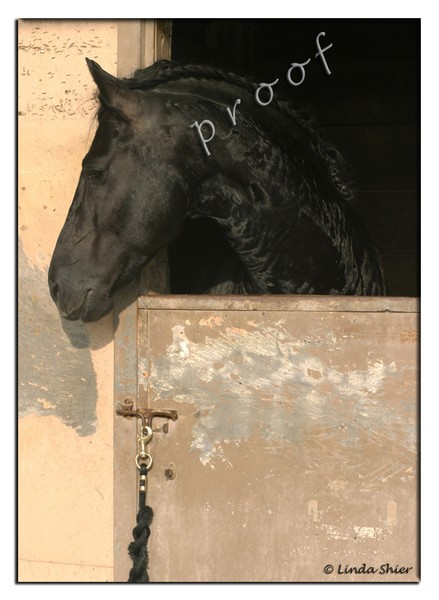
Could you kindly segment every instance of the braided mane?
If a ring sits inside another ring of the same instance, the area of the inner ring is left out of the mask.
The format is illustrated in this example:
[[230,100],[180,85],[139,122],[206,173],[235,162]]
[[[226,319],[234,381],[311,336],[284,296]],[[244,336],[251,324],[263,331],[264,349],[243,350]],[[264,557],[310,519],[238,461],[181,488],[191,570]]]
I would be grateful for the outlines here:
[[[197,65],[187,65],[167,60],[160,60],[148,67],[136,70],[132,78],[123,78],[123,84],[130,89],[147,90],[175,81],[194,78],[198,80],[219,81],[243,88],[254,95],[259,85],[240,75],[209,66]],[[317,125],[309,116],[293,107],[290,101],[273,99],[270,105],[299,125],[308,135],[311,147],[315,154],[323,160],[330,178],[341,196],[348,201],[353,200],[353,194],[344,181],[342,175],[345,171],[342,158],[338,151],[330,144],[321,138]]]

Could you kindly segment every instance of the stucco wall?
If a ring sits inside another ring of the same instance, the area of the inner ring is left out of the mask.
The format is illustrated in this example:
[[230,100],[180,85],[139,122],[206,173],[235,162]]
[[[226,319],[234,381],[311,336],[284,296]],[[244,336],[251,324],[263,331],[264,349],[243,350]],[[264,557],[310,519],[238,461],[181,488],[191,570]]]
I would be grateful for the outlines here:
[[27,20],[18,24],[18,90],[19,104],[18,141],[19,313],[18,317],[19,339],[18,390],[19,394],[18,465],[18,523],[19,581],[111,581],[113,570],[113,321],[111,314],[96,324],[84,325],[62,323],[49,294],[46,281],[50,257],[74,194],[83,158],[92,139],[95,126],[95,87],[86,67],[85,56],[96,60],[109,72],[117,74],[118,27],[115,21]]

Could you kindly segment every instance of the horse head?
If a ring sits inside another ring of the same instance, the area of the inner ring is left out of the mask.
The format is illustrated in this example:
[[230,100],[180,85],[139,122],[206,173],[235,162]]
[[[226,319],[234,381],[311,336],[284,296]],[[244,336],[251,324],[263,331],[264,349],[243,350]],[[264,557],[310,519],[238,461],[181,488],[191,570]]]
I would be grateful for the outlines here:
[[[159,248],[167,244],[178,229],[185,214],[184,180],[175,160],[175,145],[167,143],[169,112],[157,94],[130,89],[120,80],[107,73],[95,62],[88,60],[89,69],[99,91],[100,106],[98,127],[89,151],[83,159],[80,179],[66,220],[58,239],[51,262],[48,275],[50,292],[62,315],[65,319],[89,321],[97,320],[112,309],[114,293],[128,283]],[[161,123],[160,131],[156,126],[157,121]]]
[[[377,251],[350,203],[351,193],[342,180],[338,153],[321,139],[315,127],[287,101],[255,101],[256,84],[216,68],[161,62],[139,71],[130,79],[119,80],[105,72],[94,61],[87,62],[99,91],[100,105],[96,135],[83,163],[78,187],[55,249],[49,271],[49,285],[52,296],[65,319],[97,320],[111,310],[114,293],[133,279],[159,248],[170,245],[171,291],[178,293],[253,294],[283,293],[380,295],[387,291]],[[174,287],[172,273],[178,273]]]

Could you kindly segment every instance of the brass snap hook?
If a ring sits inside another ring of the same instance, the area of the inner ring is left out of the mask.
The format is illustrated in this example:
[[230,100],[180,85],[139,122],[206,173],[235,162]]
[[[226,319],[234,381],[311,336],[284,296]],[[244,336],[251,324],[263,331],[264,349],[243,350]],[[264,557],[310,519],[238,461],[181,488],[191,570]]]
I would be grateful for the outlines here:
[[142,425],[140,435],[138,438],[139,441],[142,449],[143,450],[146,445],[149,444],[152,439],[153,435],[153,431],[151,427],[147,425]]
[[152,467],[153,462],[152,458],[150,454],[146,452],[146,448],[152,439],[153,435],[153,432],[151,427],[147,425],[142,425],[139,437],[138,435],[139,451],[135,460],[137,467],[140,471],[141,466],[140,461],[144,462],[146,459],[146,468],[148,472]]

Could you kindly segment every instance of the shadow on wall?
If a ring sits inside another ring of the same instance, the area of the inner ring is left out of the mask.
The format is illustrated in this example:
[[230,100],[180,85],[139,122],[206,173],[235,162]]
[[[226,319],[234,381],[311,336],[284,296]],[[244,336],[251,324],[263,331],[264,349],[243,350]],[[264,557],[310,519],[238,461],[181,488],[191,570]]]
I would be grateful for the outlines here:
[[92,435],[96,429],[96,414],[97,392],[96,377],[91,356],[91,339],[85,325],[80,322],[71,323],[61,319],[57,310],[48,292],[47,273],[30,264],[20,244],[18,251],[20,277],[19,281],[18,334],[19,361],[18,365],[19,405],[19,417],[29,414],[37,414],[42,416],[55,415],[82,436]]

